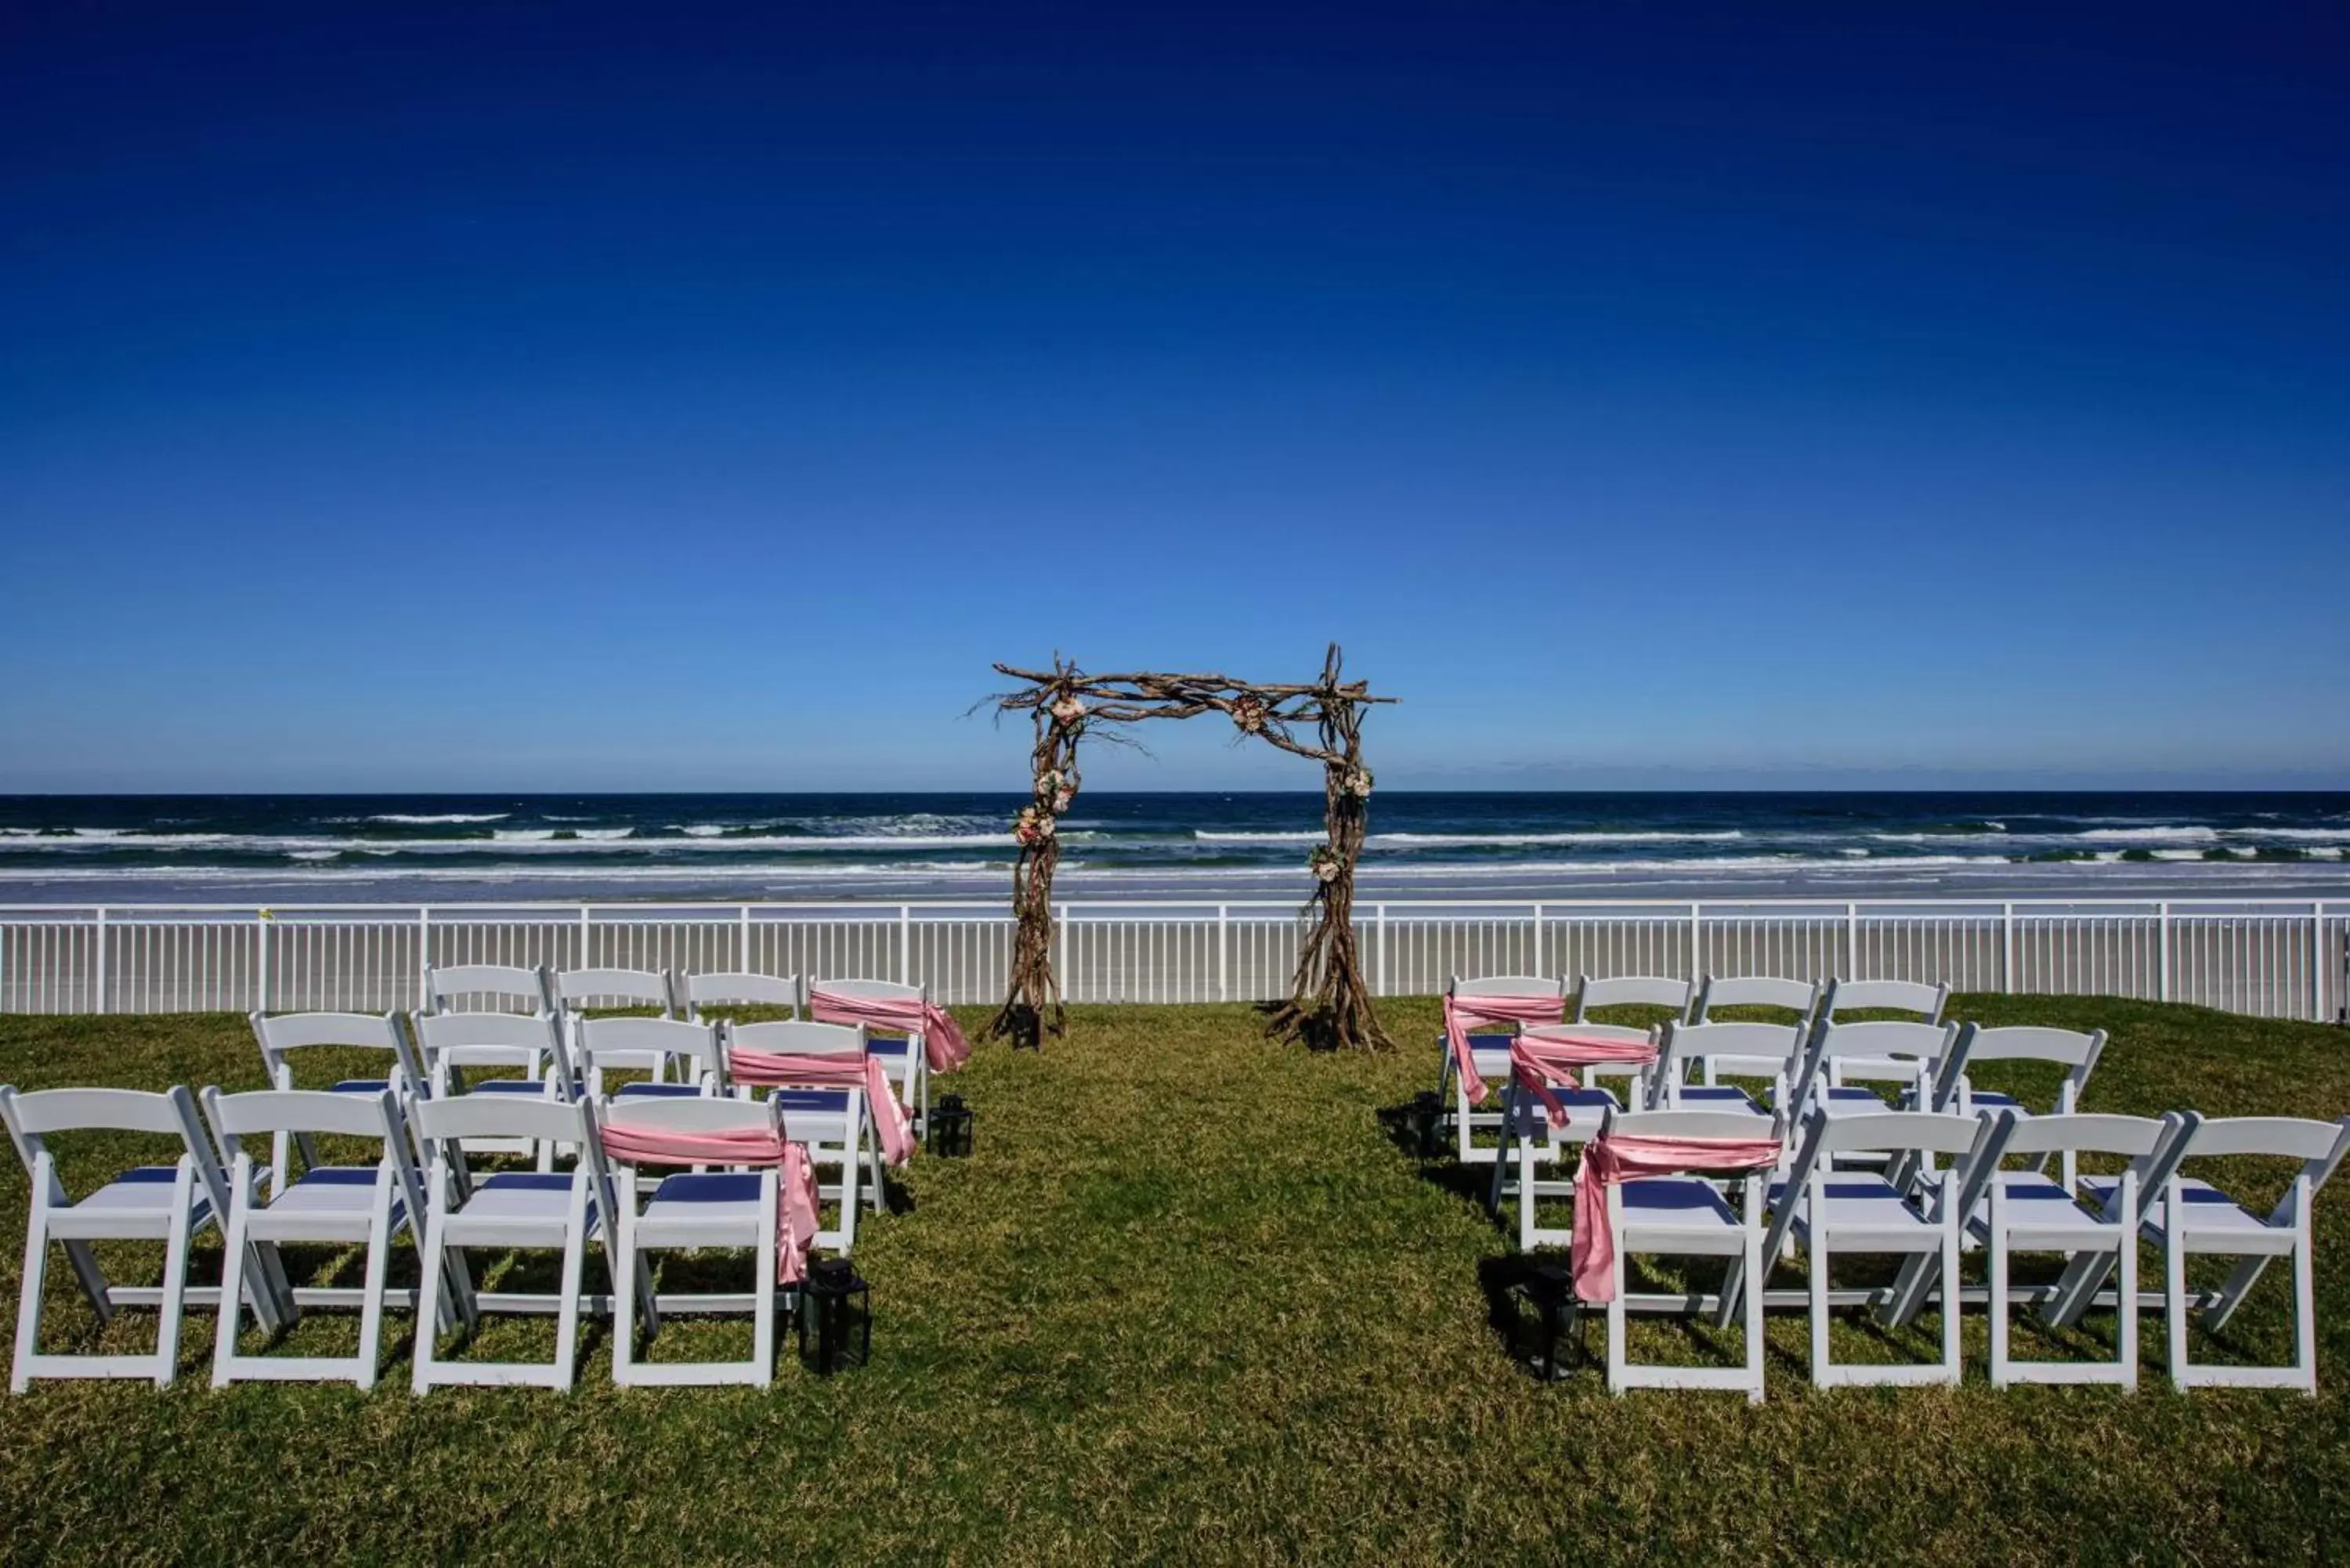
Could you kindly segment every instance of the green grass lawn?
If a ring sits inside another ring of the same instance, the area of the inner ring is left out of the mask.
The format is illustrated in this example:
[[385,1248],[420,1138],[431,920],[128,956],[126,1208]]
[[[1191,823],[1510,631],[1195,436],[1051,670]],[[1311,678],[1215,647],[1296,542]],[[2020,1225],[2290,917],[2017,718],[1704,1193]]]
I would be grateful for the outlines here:
[[[8,1559],[754,1561],[1541,1560],[1643,1558],[2255,1561],[2331,1555],[2350,1516],[2350,1179],[2320,1200],[2320,1397],[2168,1389],[2158,1315],[2143,1321],[2143,1389],[1988,1388],[1981,1320],[1968,1319],[1969,1382],[1961,1390],[1810,1390],[1801,1316],[1773,1317],[1768,1403],[1699,1392],[1607,1397],[1595,1370],[1546,1387],[1513,1359],[1498,1308],[1513,1249],[1446,1165],[1423,1168],[1387,1134],[1378,1113],[1433,1084],[1435,1004],[1388,1003],[1399,1054],[1323,1056],[1266,1043],[1246,1007],[1075,1009],[1072,1037],[1039,1057],[983,1046],[957,1085],[979,1111],[975,1158],[914,1162],[900,1208],[861,1232],[858,1263],[876,1287],[874,1362],[827,1383],[785,1362],[772,1389],[614,1390],[607,1333],[590,1331],[576,1393],[482,1388],[408,1395],[406,1321],[393,1320],[383,1386],[209,1386],[210,1314],[191,1314],[178,1386],[47,1384],[0,1404],[0,1542]],[[2110,1029],[2090,1109],[2334,1116],[2350,1108],[2350,1037],[2331,1029],[2097,999],[1960,997],[1953,1016]],[[27,1088],[70,1083],[260,1086],[256,1054],[240,1018],[0,1019],[0,1078]],[[144,1346],[152,1315],[135,1313],[100,1334],[61,1267],[51,1267],[50,1349]],[[2213,1355],[2276,1355],[2285,1344],[2283,1274],[2272,1272]],[[26,1189],[16,1159],[0,1155],[0,1293],[16,1302]],[[1936,1323],[1879,1337],[1856,1314],[1838,1330],[1844,1355],[1926,1355]],[[1711,1335],[1663,1321],[1641,1326],[1641,1355],[1725,1355]],[[502,1356],[545,1354],[553,1326],[540,1319],[494,1327],[482,1347]],[[683,1324],[663,1355],[739,1345],[746,1328]],[[310,1318],[294,1338],[327,1349],[354,1342],[348,1318]],[[93,1148],[83,1181],[123,1148]],[[147,1283],[161,1249],[132,1250]],[[2245,1171],[2268,1199],[2281,1173]],[[216,1239],[197,1275],[217,1278]]]

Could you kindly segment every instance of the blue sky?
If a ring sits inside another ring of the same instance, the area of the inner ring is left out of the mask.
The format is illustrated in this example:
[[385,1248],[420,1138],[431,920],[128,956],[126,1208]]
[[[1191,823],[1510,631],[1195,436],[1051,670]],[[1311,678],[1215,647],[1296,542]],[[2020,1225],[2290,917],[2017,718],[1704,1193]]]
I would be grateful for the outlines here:
[[[1000,659],[1309,675],[1329,638],[1399,705],[1369,732],[1390,786],[2350,784],[2350,22],[2337,7],[2082,12],[1946,6],[697,7],[541,16],[490,6],[9,6],[0,24],[0,790],[988,787],[1018,777],[1023,737],[962,716]],[[1171,731],[1089,775],[1117,787],[1301,786],[1295,761]]]

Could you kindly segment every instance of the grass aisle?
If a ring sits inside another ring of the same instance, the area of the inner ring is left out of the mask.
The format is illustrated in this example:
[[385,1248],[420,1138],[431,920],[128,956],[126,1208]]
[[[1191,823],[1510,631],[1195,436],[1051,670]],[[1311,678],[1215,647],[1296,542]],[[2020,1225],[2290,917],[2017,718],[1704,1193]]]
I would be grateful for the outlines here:
[[[294,1386],[208,1388],[211,1314],[191,1314],[178,1386],[45,1385],[0,1405],[0,1536],[9,1560],[515,1559],[701,1561],[1516,1560],[1681,1555],[2064,1562],[2085,1558],[2301,1559],[2332,1551],[2350,1491],[2343,1394],[2350,1383],[2350,1179],[2320,1200],[2321,1398],[2226,1392],[2176,1398],[2161,1380],[2159,1318],[2147,1318],[2143,1391],[1987,1388],[1979,1319],[1967,1320],[1970,1383],[1960,1391],[1809,1391],[1800,1316],[1774,1318],[1769,1404],[1691,1393],[1608,1398],[1593,1372],[1546,1390],[1511,1362],[1490,1299],[1511,1247],[1440,1167],[1424,1172],[1383,1134],[1377,1113],[1430,1085],[1432,1045],[1381,1059],[1313,1057],[1263,1042],[1247,1008],[1077,1009],[1073,1039],[1038,1058],[985,1047],[958,1085],[980,1112],[975,1158],[917,1161],[904,1182],[910,1210],[869,1225],[858,1250],[878,1306],[874,1365],[825,1384],[785,1364],[773,1390],[613,1390],[607,1334],[590,1334],[577,1393],[463,1389],[408,1396],[405,1324],[395,1326],[378,1392]],[[2350,1044],[2340,1033],[2144,1004],[1968,997],[1953,1014],[1992,1022],[2103,1023],[2116,1036],[2090,1093],[2092,1109],[2337,1115],[2350,1106]],[[27,1088],[65,1082],[259,1085],[256,1057],[241,1019],[0,1020],[0,1077]],[[145,1345],[152,1317],[135,1314],[103,1333],[53,1268],[50,1348]],[[0,1288],[15,1302],[26,1194],[10,1157],[0,1178]],[[2246,1355],[2276,1352],[2284,1328],[2282,1278],[2265,1281],[2230,1344]],[[1857,1326],[1840,1332],[1846,1355],[1913,1355],[1932,1340],[1933,1319],[1885,1343]],[[735,1354],[747,1330],[692,1324],[662,1354]],[[552,1325],[525,1321],[484,1334],[485,1354],[544,1355]],[[1648,1353],[1701,1355],[1705,1340],[1663,1324],[1643,1330]],[[1433,1040],[1433,1003],[1389,1004],[1399,1038]],[[348,1322],[326,1317],[296,1331],[321,1349],[351,1344]]]

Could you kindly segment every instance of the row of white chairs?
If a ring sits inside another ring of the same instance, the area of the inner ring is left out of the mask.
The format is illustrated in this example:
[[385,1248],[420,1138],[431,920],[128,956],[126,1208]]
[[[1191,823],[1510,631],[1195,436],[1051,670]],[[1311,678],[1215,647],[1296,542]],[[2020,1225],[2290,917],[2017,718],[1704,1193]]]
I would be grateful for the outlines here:
[[[2169,1377],[2178,1389],[2217,1385],[2315,1391],[2313,1200],[2350,1149],[2350,1116],[2335,1122],[2279,1117],[2203,1118],[2190,1112],[2155,1117],[2083,1114],[2024,1116],[2005,1108],[1987,1116],[1889,1110],[1842,1117],[1814,1116],[1792,1139],[1783,1117],[1768,1124],[1783,1156],[1725,1182],[1716,1171],[1659,1172],[1607,1188],[1615,1245],[1606,1315],[1608,1387],[1732,1388],[1762,1398],[1765,1307],[1803,1309],[1809,1316],[1810,1375],[1814,1385],[1959,1383],[1962,1311],[1972,1304],[1988,1314],[1990,1382],[2105,1383],[2137,1386],[2137,1314],[2151,1306],[2165,1313]],[[2189,1322],[2220,1332],[2273,1260],[2288,1260],[2293,1291],[2292,1360],[2273,1366],[2196,1361],[2189,1353]],[[1721,1327],[1742,1320],[1744,1355],[1737,1367],[1632,1363],[1627,1355],[1627,1314],[1710,1312]],[[1907,1324],[1931,1302],[1940,1312],[1940,1356],[1929,1364],[1844,1363],[1831,1356],[1831,1324],[1836,1308],[1871,1306],[1888,1327]],[[2111,1358],[2024,1360],[2012,1354],[2011,1318],[2016,1306],[2034,1307],[2050,1331],[2075,1329],[2095,1307],[2116,1313]],[[1754,1118],[1732,1111],[1609,1111],[1599,1136],[1640,1138],[1754,1139]],[[2261,1214],[2179,1168],[2188,1159],[2262,1156],[2297,1162],[2282,1199]],[[1633,1293],[1626,1260],[1640,1254],[1730,1259],[1721,1290]],[[1852,1253],[1898,1256],[1903,1263],[1890,1286],[1836,1288],[1831,1261]],[[2065,1183],[2043,1165],[2015,1169],[2004,1162],[2060,1153],[2113,1156],[2119,1171]],[[1837,1155],[1889,1151],[1914,1160],[1911,1176],[1838,1169]],[[2054,1282],[2018,1284],[2010,1267],[2017,1254],[2054,1254],[2064,1266]],[[2217,1289],[2190,1290],[2186,1273],[2191,1258],[2217,1254],[2237,1262]],[[2163,1252],[2163,1289],[2139,1291],[2137,1254],[2141,1239]],[[1800,1251],[1807,1277],[1802,1289],[1769,1289],[1769,1267]],[[1963,1251],[1986,1253],[1988,1282],[1966,1286],[1959,1271]]]
[[[0,1116],[32,1174],[32,1199],[10,1390],[23,1394],[34,1378],[151,1378],[160,1388],[174,1381],[183,1312],[210,1306],[217,1313],[212,1381],[348,1379],[364,1390],[377,1382],[386,1313],[413,1314],[413,1389],[448,1384],[573,1386],[581,1314],[613,1316],[613,1378],[619,1384],[763,1383],[771,1377],[777,1308],[777,1170],[679,1171],[639,1195],[640,1173],[604,1155],[603,1127],[693,1134],[780,1129],[777,1107],[726,1097],[562,1101],[492,1096],[404,1102],[389,1088],[362,1092],[71,1088],[24,1092],[0,1085]],[[146,1355],[68,1355],[39,1348],[50,1244],[58,1243],[101,1324],[133,1305],[160,1309],[155,1350]],[[93,1130],[175,1138],[181,1151],[172,1163],[133,1167],[77,1199],[67,1194],[52,1138]],[[749,1313],[754,1351],[743,1361],[650,1363],[639,1357],[638,1328],[650,1339],[665,1313]],[[488,1312],[554,1314],[558,1324],[554,1358],[540,1364],[449,1358],[439,1337],[459,1328],[470,1336]],[[746,1293],[654,1293],[645,1254],[660,1249],[744,1249],[757,1269]],[[322,1307],[358,1310],[359,1346],[349,1356],[268,1355],[241,1348],[244,1313],[273,1336]],[[486,1292],[476,1282],[467,1251],[559,1251],[560,1283],[553,1293]],[[362,1283],[355,1287],[292,1284],[280,1249],[305,1242],[364,1248]],[[160,1287],[122,1286],[106,1278],[91,1242],[161,1240],[167,1253]],[[567,1172],[480,1168],[478,1144],[515,1137],[557,1145],[574,1156]],[[216,1227],[224,1238],[222,1284],[190,1285],[187,1266],[195,1239]],[[417,1245],[421,1280],[414,1289],[388,1284],[395,1241],[404,1235]],[[374,1158],[339,1163],[317,1156],[316,1138],[364,1140]],[[299,1168],[257,1160],[255,1139],[294,1138]],[[584,1262],[591,1243],[603,1249],[611,1282],[608,1293],[587,1289]]]
[[[1607,1023],[1593,1015],[1599,1011],[1625,1007],[1666,1008],[1679,1023],[1711,1023],[1722,1008],[1768,1008],[1782,1011],[1806,1034],[1853,1012],[1901,1012],[1929,1023],[1939,1024],[1950,993],[1948,985],[1900,981],[1829,979],[1821,982],[1768,976],[1702,977],[1696,981],[1648,975],[1575,978],[1507,975],[1475,978],[1452,977],[1447,983],[1447,997],[1500,997],[1555,1000],[1565,1021],[1583,1034],[1636,1042],[1648,1038],[1649,1028]],[[1500,1113],[1477,1110],[1450,1048],[1442,1050],[1438,1094],[1461,1164],[1487,1164],[1499,1158],[1492,1145],[1478,1142],[1478,1135],[1496,1133],[1503,1124]],[[1472,1038],[1479,1074],[1491,1080],[1508,1077],[1508,1036],[1490,1034]],[[1602,1067],[1592,1070],[1600,1076],[1629,1076],[1624,1068]]]
[[[1708,985],[1717,1004],[1784,1006],[1794,1023],[1716,1022],[1697,1003],[1654,1030],[1578,1023],[1575,1034],[1652,1043],[1652,1064],[1608,1064],[1626,1077],[1624,1100],[1588,1084],[1538,1093],[1511,1078],[1503,1092],[1488,1199],[1495,1208],[1515,1196],[1521,1248],[1573,1243],[1572,1231],[1536,1223],[1540,1199],[1572,1195],[1572,1182],[1550,1177],[1596,1136],[1770,1138],[1777,1158],[1745,1179],[1742,1202],[1733,1209],[1717,1180],[1694,1176],[1636,1179],[1608,1192],[1618,1230],[1617,1299],[1609,1304],[1609,1386],[1736,1386],[1761,1397],[1761,1314],[1766,1304],[1810,1311],[1814,1382],[1957,1380],[1959,1304],[1972,1301],[1989,1309],[1992,1381],[2136,1381],[2137,1313],[2158,1305],[2167,1314],[2170,1373],[2177,1386],[2230,1384],[2315,1389],[2311,1200],[2350,1149],[2350,1123],[2267,1116],[2208,1120],[2190,1111],[2153,1118],[2084,1114],[2080,1100],[2106,1044],[2103,1033],[1950,1024],[1939,1018],[1945,997],[1828,986],[1777,981]],[[2289,1258],[2293,1277],[2293,1361],[2279,1368],[2199,1364],[2189,1355],[2189,1317],[2218,1332],[2274,1257]],[[1747,1366],[1735,1370],[1632,1366],[1623,1359],[1625,1311],[1681,1311],[1708,1305],[1724,1324],[1747,1317]],[[1828,1355],[1830,1309],[1867,1303],[1898,1324],[1912,1319],[1931,1293],[1943,1302],[1944,1357],[1931,1367],[1842,1366]],[[2029,1303],[2055,1329],[2075,1327],[2094,1302],[2116,1309],[2119,1354],[2111,1363],[2024,1363],[2009,1355],[2011,1307]],[[1629,1298],[1620,1291],[1623,1257],[1639,1251],[1727,1254],[1736,1261],[1721,1293]],[[2283,1199],[2260,1213],[2179,1168],[2187,1160],[2257,1155],[2299,1162]],[[1974,1085],[1968,1069],[1993,1061],[2042,1063],[2061,1072],[2052,1106],[2037,1112],[2011,1095]],[[1889,1251],[1908,1258],[1896,1286],[1872,1291],[1832,1290],[1828,1258],[1834,1251]],[[2066,1271],[2054,1285],[2013,1286],[2008,1262],[2018,1251],[2063,1253]],[[1557,998],[1557,983],[1530,976],[1455,981],[1455,993]],[[1840,990],[1852,1010],[1911,1008],[1917,1021],[1837,1022],[1827,1006],[1796,1006],[1801,991],[1824,1002]],[[2217,1290],[2189,1291],[2188,1260],[2209,1253],[2238,1258],[2239,1266]],[[1809,1281],[1803,1291],[1767,1291],[1767,1268],[1802,1250]],[[2164,1289],[2141,1295],[2137,1287],[2137,1241],[2163,1250]],[[1510,1077],[1507,1036],[1472,1036],[1478,1069]],[[1988,1252],[1990,1283],[1962,1287],[1956,1260],[1977,1248]],[[1669,981],[1641,981],[1638,1002],[1674,1006]],[[1605,982],[1586,982],[1587,1006],[1613,1004]],[[2085,1174],[2082,1155],[2120,1166],[2118,1174]],[[1767,1079],[1760,1096],[1728,1078]]]
[[[559,1320],[556,1359],[537,1367],[441,1358],[435,1330],[418,1324],[415,1382],[570,1383],[580,1312],[615,1314],[615,1379],[623,1383],[764,1381],[772,1364],[778,1183],[773,1168],[613,1175],[598,1137],[603,1125],[698,1134],[764,1128],[806,1147],[833,1220],[816,1230],[815,1245],[845,1256],[854,1248],[858,1211],[884,1207],[876,1107],[838,1072],[820,1087],[775,1086],[757,1101],[728,1074],[730,1049],[883,1064],[892,1088],[925,1082],[923,1040],[805,1019],[808,990],[796,977],[691,975],[681,988],[661,971],[463,966],[428,973],[429,1008],[410,1022],[398,1013],[256,1013],[251,1018],[270,1089],[244,1095],[203,1091],[203,1128],[189,1089],[0,1089],[0,1111],[34,1187],[11,1390],[36,1377],[129,1376],[171,1381],[183,1311],[239,1302],[273,1334],[310,1308],[358,1308],[361,1345],[353,1358],[254,1355],[237,1350],[239,1310],[221,1312],[213,1379],[348,1376],[364,1387],[375,1381],[383,1313],[433,1301],[435,1328],[475,1327],[483,1311],[552,1312]],[[161,1309],[152,1355],[54,1355],[38,1347],[50,1242],[58,1242],[101,1323],[127,1305]],[[755,1348],[746,1363],[648,1363],[636,1358],[637,1318],[650,1336],[663,1312],[749,1312]],[[66,1191],[48,1139],[83,1130],[158,1134],[179,1140],[176,1162],[131,1168],[78,1199]],[[654,1297],[640,1261],[647,1249],[733,1247],[753,1251],[759,1271],[750,1293]],[[466,1248],[561,1248],[564,1286],[552,1295],[480,1292],[463,1258]],[[277,1251],[280,1242],[363,1244],[366,1279],[359,1287],[291,1286]],[[131,1287],[108,1281],[89,1244],[105,1239],[166,1242],[163,1285]],[[380,1074],[301,1087],[296,1061],[316,1048],[376,1054]],[[222,1287],[185,1283],[193,1238],[217,1225],[228,1244]],[[423,1284],[410,1292],[384,1284],[393,1241],[402,1234],[421,1242]],[[323,1137],[369,1138],[380,1150],[373,1164],[336,1165],[321,1155]],[[920,1000],[920,988],[854,979],[820,982],[834,994]],[[614,1283],[609,1294],[583,1293],[579,1279],[588,1242],[604,1245]],[[720,1008],[784,1008],[784,1021],[735,1023]],[[494,1155],[524,1155],[534,1169],[475,1168]],[[598,1016],[596,1009],[651,1007],[660,1016]],[[247,1146],[266,1137],[265,1163]]]

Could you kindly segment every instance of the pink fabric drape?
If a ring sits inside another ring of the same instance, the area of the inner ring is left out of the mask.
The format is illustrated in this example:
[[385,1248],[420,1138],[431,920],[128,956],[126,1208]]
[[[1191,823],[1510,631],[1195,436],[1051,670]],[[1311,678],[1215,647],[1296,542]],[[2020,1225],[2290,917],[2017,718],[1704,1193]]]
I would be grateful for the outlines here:
[[600,1131],[606,1155],[626,1164],[774,1166],[779,1170],[776,1228],[778,1283],[795,1284],[805,1277],[807,1258],[818,1230],[819,1194],[812,1162],[804,1145],[785,1139],[770,1128],[744,1128],[715,1132],[690,1132],[607,1124]]
[[964,1064],[970,1053],[969,1044],[950,1015],[941,1007],[913,998],[880,998],[847,996],[818,987],[811,991],[811,1014],[817,1021],[838,1023],[861,1024],[889,1033],[921,1033],[930,1070],[939,1073],[951,1072]]
[[[1607,1303],[1615,1298],[1613,1266],[1617,1251],[1605,1189],[1636,1178],[1680,1174],[1692,1171],[1745,1171],[1773,1166],[1783,1149],[1777,1138],[1744,1139],[1649,1137],[1604,1135],[1585,1146],[1575,1183],[1574,1227],[1569,1255],[1575,1295],[1586,1303]],[[1749,1289],[1761,1289],[1762,1281],[1749,1282]]]
[[1554,1087],[1578,1087],[1574,1068],[1602,1064],[1649,1065],[1657,1060],[1659,1046],[1655,1040],[1627,1041],[1572,1033],[1574,1026],[1528,1027],[1513,1042],[1510,1054],[1513,1080],[1540,1098],[1553,1116],[1563,1117],[1566,1112],[1553,1092]]
[[1444,1030],[1467,1096],[1472,1105],[1482,1104],[1490,1093],[1476,1068],[1468,1032],[1478,1025],[1516,1023],[1523,1024],[1555,1023],[1565,1016],[1565,996],[1448,995],[1443,1003]]
[[910,1117],[897,1097],[883,1064],[873,1055],[775,1054],[735,1045],[728,1050],[728,1071],[733,1082],[755,1086],[862,1088],[871,1107],[884,1158],[892,1168],[906,1164],[913,1152],[914,1141]]

